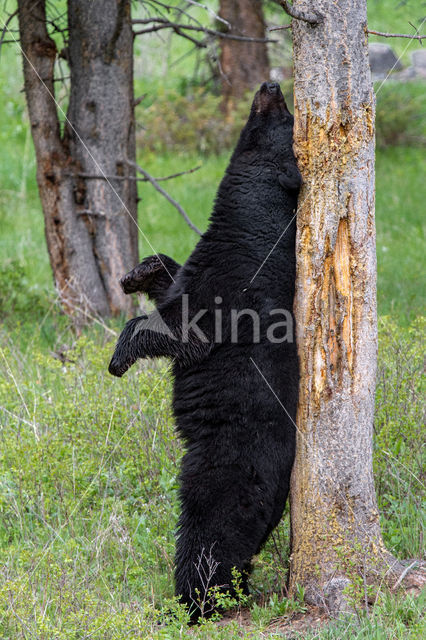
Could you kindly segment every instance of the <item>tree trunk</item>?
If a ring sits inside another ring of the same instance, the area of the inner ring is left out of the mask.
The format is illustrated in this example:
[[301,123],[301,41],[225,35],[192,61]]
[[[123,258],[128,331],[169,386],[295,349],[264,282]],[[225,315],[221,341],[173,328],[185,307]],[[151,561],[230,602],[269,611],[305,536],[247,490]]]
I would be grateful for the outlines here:
[[[237,41],[229,39],[221,39],[221,50],[220,63],[222,78],[222,91],[223,99],[222,106],[226,114],[230,112],[238,100],[249,90],[255,89],[260,83],[269,79],[269,65],[266,43]],[[231,34],[260,38],[265,38],[265,25],[263,17],[262,0],[220,0],[220,8],[219,15],[231,24]]]
[[47,244],[55,283],[61,293],[65,308],[69,313],[82,312],[104,316],[122,311],[131,312],[131,302],[122,292],[118,283],[119,277],[138,262],[136,211],[136,188],[134,180],[97,180],[81,178],[78,174],[135,175],[125,163],[126,157],[135,160],[132,70],[132,38],[129,0],[106,0],[100,3],[69,2],[69,57],[71,69],[71,92],[68,116],[71,124],[67,123],[62,138],[54,94],[54,68],[57,52],[55,42],[49,37],[46,26],[46,0],[18,0],[19,20],[23,59],[25,90],[37,162],[37,179],[44,215]]
[[311,14],[316,9],[324,14],[324,20],[316,26],[293,19],[295,82],[295,150],[304,182],[298,205],[297,272],[295,311],[301,374],[297,450],[291,489],[292,550],[289,587],[293,593],[297,584],[304,586],[307,600],[336,612],[345,606],[344,588],[353,582],[354,575],[377,581],[398,571],[398,564],[385,549],[381,536],[372,469],[372,435],[375,389],[377,342],[375,228],[374,215],[374,121],[375,103],[368,62],[366,0],[342,0],[335,4],[324,0],[295,0],[293,7]]

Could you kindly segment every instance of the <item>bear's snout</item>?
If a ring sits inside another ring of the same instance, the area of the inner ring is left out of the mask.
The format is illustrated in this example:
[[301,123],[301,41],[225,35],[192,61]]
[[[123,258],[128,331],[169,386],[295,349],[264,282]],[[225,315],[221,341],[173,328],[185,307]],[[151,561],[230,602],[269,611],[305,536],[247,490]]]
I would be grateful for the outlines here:
[[263,82],[255,96],[253,105],[256,112],[265,114],[271,112],[275,112],[288,113],[288,111],[279,83],[275,82]]
[[280,93],[280,85],[276,82],[266,82],[261,85],[261,91],[266,91],[272,95]]

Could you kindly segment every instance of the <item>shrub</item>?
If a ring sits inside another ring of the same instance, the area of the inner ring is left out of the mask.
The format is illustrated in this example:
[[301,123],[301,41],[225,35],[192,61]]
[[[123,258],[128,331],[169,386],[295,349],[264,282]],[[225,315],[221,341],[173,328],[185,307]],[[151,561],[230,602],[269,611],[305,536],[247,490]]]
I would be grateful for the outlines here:
[[[191,92],[183,95],[177,91],[159,89],[155,99],[144,111],[143,120],[139,125],[137,140],[140,148],[160,153],[168,150],[194,152],[205,155],[218,154],[234,147],[242,127],[247,120],[248,108],[252,99],[252,91],[240,101],[235,111],[225,117],[220,108],[221,98],[198,87],[190,87]],[[390,80],[382,86],[378,85],[376,116],[376,133],[377,145],[382,148],[393,145],[420,146],[426,144],[426,96],[423,83],[413,82],[398,82]],[[289,108],[293,110],[293,91],[292,80],[281,83]]]
[[46,298],[37,288],[29,289],[25,269],[16,259],[6,261],[0,265],[0,318],[2,320],[15,314],[19,314],[24,316],[29,313],[34,314],[37,308],[39,312],[45,311],[48,306]]
[[377,94],[376,119],[376,140],[379,147],[385,147],[395,145],[407,145],[417,146],[426,144],[426,94],[424,90],[424,83],[410,82],[405,83],[388,80],[383,86],[379,85],[379,90]]
[[247,107],[244,102],[244,110],[239,110],[226,120],[220,110],[220,98],[211,94],[206,94],[199,88],[187,96],[183,96],[176,92],[170,91],[159,93],[154,103],[145,110],[144,114],[143,129],[138,132],[137,141],[140,146],[159,153],[166,150],[187,151],[194,151],[201,154],[218,153],[234,146],[239,132],[243,123],[243,118],[247,113]]
[[[221,98],[200,88],[194,88],[191,94],[182,95],[175,91],[159,90],[155,101],[145,111],[142,126],[137,135],[137,141],[141,148],[148,149],[159,153],[168,150],[195,152],[202,154],[218,154],[235,146],[240,132],[248,117],[248,112],[253,96],[253,92],[249,92],[245,98],[241,99],[236,109],[226,118],[220,108]],[[290,81],[283,89],[287,99],[292,91]]]

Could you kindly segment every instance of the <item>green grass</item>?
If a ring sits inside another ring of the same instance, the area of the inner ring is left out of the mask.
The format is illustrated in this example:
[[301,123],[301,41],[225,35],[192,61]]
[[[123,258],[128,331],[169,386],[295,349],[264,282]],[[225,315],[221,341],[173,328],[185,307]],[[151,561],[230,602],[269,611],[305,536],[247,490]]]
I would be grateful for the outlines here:
[[[77,339],[71,330],[62,334],[62,351],[54,357],[42,346],[20,352],[11,331],[0,330],[0,638],[17,640],[33,636],[45,639],[110,638],[259,638],[273,618],[285,618],[304,609],[300,601],[284,599],[289,544],[288,512],[268,544],[257,559],[251,585],[254,597],[247,602],[253,619],[245,633],[236,621],[224,630],[210,623],[191,636],[185,625],[185,614],[173,601],[173,534],[178,514],[177,479],[181,445],[174,433],[170,401],[171,383],[165,363],[138,362],[131,375],[119,380],[109,377],[106,367],[114,343],[110,332],[101,328]],[[375,466],[385,542],[398,557],[420,557],[423,531],[418,515],[421,467],[422,351],[419,342],[425,326],[417,322],[401,337],[399,327],[389,320],[380,327],[381,358],[376,421]],[[402,601],[391,600],[382,588],[368,617],[359,605],[359,619],[344,622],[353,637],[367,638],[396,637],[418,638],[421,625],[421,603],[409,597]],[[317,638],[338,638],[343,628],[341,623]],[[177,616],[165,626],[157,626],[171,608]]]
[[376,166],[377,257],[378,265],[378,308],[380,314],[389,314],[404,324],[424,311],[425,281],[424,256],[424,231],[425,227],[424,206],[426,193],[424,179],[426,164],[423,150],[411,148],[397,147],[378,152]]
[[[424,8],[424,3],[418,0],[367,0],[368,26],[370,29],[382,32],[394,33],[412,34],[416,32],[410,24],[411,21],[416,27],[420,27],[425,16]],[[411,63],[411,52],[420,46],[420,42],[412,40],[397,38],[388,39],[381,37],[371,35],[368,42],[377,42],[386,43],[392,47],[398,57],[401,56],[402,63],[407,66]],[[424,34],[426,24],[424,21],[420,33]]]

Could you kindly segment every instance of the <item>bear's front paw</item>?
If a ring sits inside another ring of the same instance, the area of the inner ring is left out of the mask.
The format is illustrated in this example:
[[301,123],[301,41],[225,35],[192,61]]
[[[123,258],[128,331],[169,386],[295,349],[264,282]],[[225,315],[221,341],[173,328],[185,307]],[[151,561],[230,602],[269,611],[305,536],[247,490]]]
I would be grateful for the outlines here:
[[282,172],[278,176],[278,180],[280,184],[284,189],[292,191],[297,190],[301,187],[303,180],[301,175],[296,165],[290,165],[283,167]]
[[121,377],[127,370],[131,365],[124,363],[115,353],[110,362],[108,369],[109,373],[117,377]]
[[131,320],[128,322],[120,335],[112,358],[108,369],[111,374],[117,377],[121,377],[136,361],[139,358],[144,356],[141,346],[141,334],[143,323],[146,319],[146,315]]

